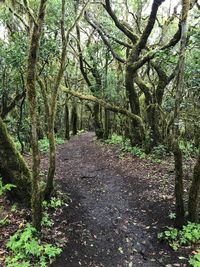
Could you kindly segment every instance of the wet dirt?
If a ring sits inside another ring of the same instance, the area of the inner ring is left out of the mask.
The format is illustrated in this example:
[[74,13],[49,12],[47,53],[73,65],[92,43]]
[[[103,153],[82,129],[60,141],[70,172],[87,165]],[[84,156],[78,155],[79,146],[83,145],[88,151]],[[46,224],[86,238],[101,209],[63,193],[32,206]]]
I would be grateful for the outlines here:
[[76,267],[80,266],[89,267],[98,267],[102,266],[107,267],[129,267],[184,266],[188,266],[178,260],[178,253],[174,252],[166,245],[160,242],[157,238],[158,233],[162,228],[170,223],[168,217],[169,213],[173,207],[173,194],[171,186],[172,180],[168,179],[169,173],[167,168],[151,162],[133,157],[127,157],[123,159],[119,159],[119,152],[116,148],[96,142],[94,133],[88,132],[72,139],[59,147],[57,153],[57,165],[56,182],[62,191],[70,194],[71,202],[69,206],[65,208],[63,217],[59,219],[67,221],[65,229],[68,242],[60,257],[52,264],[52,267]]

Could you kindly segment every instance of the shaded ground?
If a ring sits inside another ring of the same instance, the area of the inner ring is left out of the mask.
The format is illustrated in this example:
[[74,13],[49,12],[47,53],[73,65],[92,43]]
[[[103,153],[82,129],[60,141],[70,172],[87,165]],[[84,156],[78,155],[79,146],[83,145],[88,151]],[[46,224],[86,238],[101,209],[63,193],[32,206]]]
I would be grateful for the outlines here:
[[57,267],[67,266],[71,267],[86,266],[98,267],[103,266],[107,267],[140,266],[146,267],[167,266],[187,266],[178,260],[178,255],[157,241],[156,235],[164,226],[169,225],[168,215],[173,207],[172,186],[171,167],[163,166],[157,164],[146,160],[142,160],[132,157],[121,160],[118,158],[119,152],[114,148],[94,142],[94,133],[86,133],[78,137],[59,147],[58,151],[57,182],[63,191],[70,194],[72,201],[71,205],[67,207],[61,220],[67,221],[66,232],[69,241],[65,249],[62,254],[52,266]]

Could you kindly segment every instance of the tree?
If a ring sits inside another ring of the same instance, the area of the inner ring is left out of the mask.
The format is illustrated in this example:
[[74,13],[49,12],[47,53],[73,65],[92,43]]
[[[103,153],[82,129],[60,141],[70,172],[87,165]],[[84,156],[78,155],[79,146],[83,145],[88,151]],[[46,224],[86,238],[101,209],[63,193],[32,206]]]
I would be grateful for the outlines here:
[[42,197],[40,187],[40,157],[38,144],[37,123],[38,118],[37,115],[37,109],[36,86],[36,70],[38,58],[38,54],[40,45],[40,41],[42,33],[42,28],[45,16],[46,6],[47,0],[41,0],[39,8],[37,17],[34,21],[34,23],[30,38],[30,44],[28,56],[27,72],[26,83],[26,87],[29,104],[29,112],[31,124],[31,136],[32,158],[32,217],[33,225],[37,230],[41,230],[42,210]]

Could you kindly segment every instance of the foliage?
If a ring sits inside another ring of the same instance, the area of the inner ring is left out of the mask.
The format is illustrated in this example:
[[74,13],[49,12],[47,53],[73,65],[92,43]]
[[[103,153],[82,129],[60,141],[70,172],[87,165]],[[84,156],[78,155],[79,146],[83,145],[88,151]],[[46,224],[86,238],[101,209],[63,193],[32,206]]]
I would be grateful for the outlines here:
[[[49,143],[48,138],[44,138],[44,139],[39,140],[39,147],[41,152],[47,152],[49,149]],[[57,136],[55,138],[55,143],[59,145],[64,143],[64,140],[61,138]]]
[[167,230],[164,231],[158,234],[158,238],[165,240],[169,243],[170,247],[172,247],[173,250],[177,250],[180,246],[183,246],[195,244],[200,240],[200,224],[188,222],[186,225],[184,225],[182,230],[178,230],[175,228],[171,227],[167,227]]
[[61,207],[63,205],[63,201],[60,198],[52,197],[49,202],[47,201],[43,201],[43,206],[44,210],[42,220],[42,225],[44,226],[51,227],[53,225],[53,221],[52,220],[49,216],[48,210],[51,209],[54,211]]
[[61,207],[63,203],[61,199],[60,198],[52,197],[50,200],[50,202],[44,201],[43,200],[43,205],[45,209],[50,208],[54,209],[55,211],[56,209]]
[[0,196],[4,194],[6,191],[10,191],[11,189],[17,187],[15,185],[11,184],[7,184],[3,185],[2,179],[0,177]]
[[43,211],[42,219],[42,223],[41,221],[42,226],[52,227],[51,226],[53,225],[53,221],[51,220],[47,211],[45,211],[44,213]]
[[195,267],[199,267],[200,265],[200,249],[198,249],[195,254],[194,256],[190,257],[190,258],[189,262],[191,266]]
[[152,153],[154,157],[159,159],[164,157],[168,155],[170,155],[170,153],[166,146],[161,144],[157,146],[153,148],[153,149]]
[[176,218],[176,213],[172,212],[167,216],[172,220]]
[[197,150],[197,149],[194,144],[188,141],[181,140],[179,143],[180,148],[185,156],[188,157],[188,158],[192,156],[196,156],[198,151]]
[[[6,191],[10,191],[11,189],[16,187],[15,185],[11,184],[9,184],[3,185],[2,179],[0,176],[0,198]],[[6,225],[8,222],[7,217],[4,218],[0,220],[0,225]],[[2,207],[0,204],[0,212],[2,211]]]
[[43,267],[47,266],[47,263],[61,253],[61,249],[57,247],[50,244],[41,244],[41,242],[36,236],[36,229],[34,228],[29,224],[27,224],[23,230],[19,230],[11,236],[6,246],[10,250],[11,254],[7,256],[5,261],[7,265],[5,266],[10,267],[18,267],[16,266],[25,267],[38,266],[39,262],[39,266]]
[[114,133],[111,137],[111,139],[106,140],[106,143],[109,144],[113,144],[120,145],[123,152],[129,152],[135,156],[142,159],[145,158],[146,154],[145,153],[140,147],[136,146],[132,146],[131,147],[130,140],[126,139],[123,137],[119,135],[115,134]]
[[106,140],[106,143],[109,144],[120,144],[120,146],[123,142],[123,137],[119,135],[115,134],[114,133],[111,137],[111,139]]

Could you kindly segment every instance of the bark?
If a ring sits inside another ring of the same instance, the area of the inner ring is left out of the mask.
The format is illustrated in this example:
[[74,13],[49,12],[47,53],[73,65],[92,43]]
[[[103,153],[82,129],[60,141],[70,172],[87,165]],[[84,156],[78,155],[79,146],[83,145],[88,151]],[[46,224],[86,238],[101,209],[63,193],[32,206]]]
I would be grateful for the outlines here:
[[175,190],[176,208],[176,225],[177,227],[181,227],[183,225],[184,221],[184,216],[185,212],[184,211],[183,192],[183,169],[182,156],[182,152],[180,148],[179,147],[178,141],[175,141],[174,144],[174,152],[175,170]]
[[65,108],[65,123],[64,121],[65,127],[65,139],[69,140],[70,139],[70,135],[69,120],[69,111],[68,102],[68,98],[66,95]]
[[[174,120],[175,121],[174,128],[174,140],[178,140],[179,134],[179,117],[180,105],[182,100],[182,96],[184,84],[184,63],[185,59],[186,41],[186,37],[187,33],[186,28],[187,15],[189,10],[190,5],[188,0],[183,0],[182,3],[182,7],[181,30],[181,42],[180,47],[178,67],[178,71],[176,83],[176,92],[175,101]],[[176,141],[176,142],[173,148],[174,152],[175,167],[176,171],[175,188],[176,206],[177,210],[176,209],[177,215],[177,223],[178,223],[180,227],[182,222],[183,223],[184,216],[183,197],[183,184],[182,161],[182,155],[180,149],[178,145],[178,141]]]
[[110,135],[111,127],[110,115],[110,111],[106,109],[105,108],[104,113],[105,127],[104,134],[103,138],[106,140],[109,139]]
[[198,209],[199,205],[200,187],[200,147],[197,160],[194,168],[193,175],[192,183],[190,188],[189,195],[188,208],[188,212],[189,216],[188,217],[189,221],[196,222],[198,222]]
[[67,48],[69,39],[69,35],[76,25],[81,18],[86,7],[88,3],[88,0],[86,3],[72,25],[67,31],[65,34],[65,27],[64,23],[65,17],[65,0],[62,0],[62,7],[61,22],[60,20],[61,26],[61,27],[62,48],[60,66],[58,71],[58,75],[56,76],[52,94],[51,105],[49,108],[48,129],[49,144],[50,149],[49,153],[50,159],[49,172],[48,170],[47,182],[46,187],[44,193],[45,199],[50,199],[52,193],[54,188],[54,178],[56,166],[56,150],[54,132],[55,117],[57,109],[57,98],[60,86],[63,76],[65,68],[65,65],[67,53]]
[[102,125],[100,118],[100,107],[99,103],[95,103],[94,106],[94,113],[93,111],[94,119],[95,131],[97,138],[98,139],[102,139],[104,134],[104,133]]
[[74,104],[72,108],[71,121],[72,130],[72,134],[75,135],[77,134],[77,124],[78,120],[77,109],[76,105]]
[[26,87],[29,104],[29,111],[31,126],[31,137],[32,157],[33,161],[32,166],[32,217],[33,225],[37,230],[41,230],[42,209],[42,205],[40,187],[39,183],[40,179],[39,180],[40,168],[40,159],[38,143],[37,126],[37,110],[36,87],[36,66],[38,59],[38,53],[40,44],[40,40],[42,32],[42,28],[45,15],[46,5],[47,0],[41,0],[40,3],[37,19],[37,24],[34,24],[33,29],[31,34],[30,49],[29,47],[28,61],[26,83]]
[[17,150],[14,143],[8,133],[6,127],[1,118],[0,119],[0,174],[5,184],[10,183],[15,185],[17,187],[12,189],[9,193],[11,199],[24,204],[29,205],[31,201],[31,174],[29,169],[23,158]]

